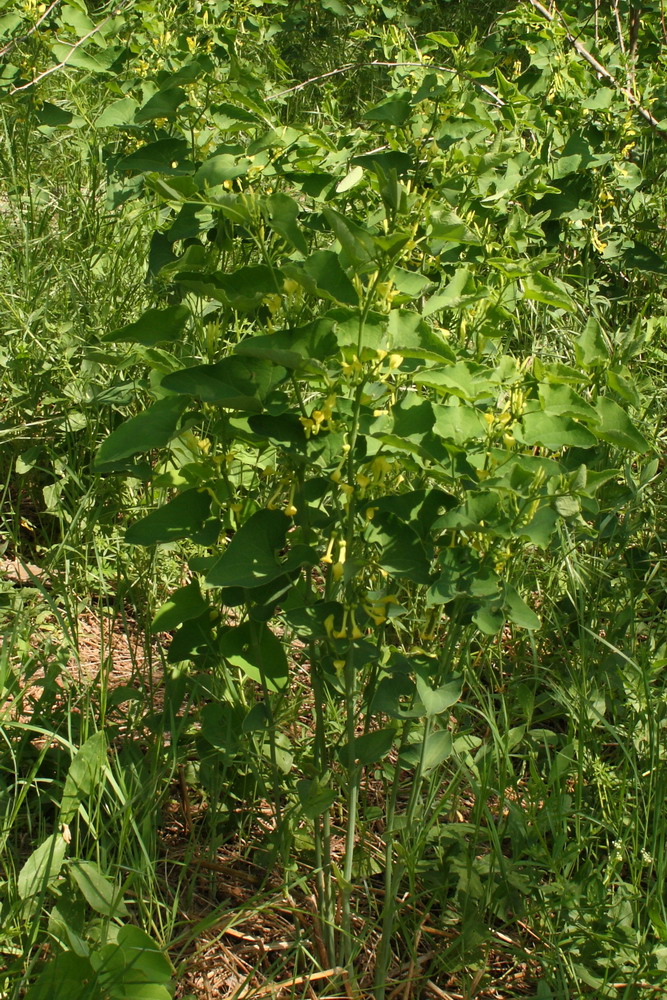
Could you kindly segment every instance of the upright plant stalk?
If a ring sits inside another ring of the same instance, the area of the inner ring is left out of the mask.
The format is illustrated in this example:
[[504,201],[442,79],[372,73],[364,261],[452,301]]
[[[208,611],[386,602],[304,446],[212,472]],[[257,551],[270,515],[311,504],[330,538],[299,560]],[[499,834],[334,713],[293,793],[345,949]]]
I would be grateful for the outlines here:
[[271,766],[276,827],[279,831],[282,823],[281,784],[277,759],[275,718],[270,700],[270,694],[261,654],[261,648],[254,626],[250,634],[254,653],[258,662],[261,682],[264,699],[264,705],[267,716],[269,736],[269,746]]
[[[331,852],[331,820],[329,807],[316,819],[314,823],[315,858],[317,871],[319,905],[323,935],[329,961],[333,960],[335,949],[334,931],[335,927],[335,910],[332,887]],[[325,774],[328,766],[322,682],[318,669],[314,666],[317,654],[315,644],[311,643],[310,651],[311,673],[315,706],[315,764],[318,777]]]
[[344,671],[346,718],[346,734],[348,747],[347,760],[348,806],[342,893],[342,964],[351,971],[352,951],[352,938],[351,901],[355,840],[359,794],[359,782],[360,768],[356,766],[355,737],[356,672],[353,647],[350,642],[346,659]]
[[[384,1000],[386,992],[386,983],[391,953],[391,942],[395,913],[395,898],[397,889],[403,877],[405,866],[395,860],[392,834],[394,826],[396,805],[400,786],[400,755],[407,742],[412,722],[406,721],[403,731],[393,780],[390,800],[387,812],[387,822],[385,836],[385,893],[382,911],[382,931],[376,964],[374,992],[374,1000]],[[414,822],[424,769],[424,763],[427,743],[432,727],[432,718],[428,715],[425,720],[419,760],[414,773],[412,787],[405,814],[405,829],[409,829]],[[460,633],[458,626],[458,616],[454,615],[451,620],[446,641],[441,654],[437,678],[437,684],[441,683],[446,671],[451,665],[455,641]]]
[[395,864],[393,842],[395,813],[400,785],[401,768],[400,763],[400,755],[406,745],[412,723],[408,719],[404,724],[391,789],[386,818],[384,862],[385,866],[384,877],[384,898],[382,910],[382,920],[381,937],[376,962],[374,996],[376,1000],[384,1000],[386,989],[386,982],[391,954],[391,941],[394,923],[395,909],[394,903],[395,887],[402,877],[402,866]]

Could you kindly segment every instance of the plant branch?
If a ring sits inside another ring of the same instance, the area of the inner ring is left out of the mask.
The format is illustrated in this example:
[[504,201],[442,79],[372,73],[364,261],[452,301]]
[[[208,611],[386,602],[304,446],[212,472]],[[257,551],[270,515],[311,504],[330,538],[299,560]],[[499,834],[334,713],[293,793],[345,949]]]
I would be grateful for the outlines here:
[[129,5],[129,0],[120,4],[98,24],[90,31],[73,44],[64,59],[59,63],[47,69],[26,83],[14,88],[9,91],[10,96],[30,88],[43,79],[51,75],[66,66],[71,56],[84,44],[92,37],[99,32],[104,25]]
[[60,2],[60,0],[52,0],[52,2],[35,23],[21,36],[10,40],[0,51],[0,58],[4,57],[16,47],[30,37],[38,28]]
[[[405,68],[426,68],[456,75],[460,74],[455,68],[421,62],[401,62],[375,60],[370,62],[354,63],[349,63],[323,74],[318,75],[270,96],[267,100],[272,101],[303,89],[312,84],[352,70],[374,67]],[[492,89],[476,80],[470,80],[474,85],[492,99],[499,107],[505,105],[505,101],[495,93]]]
[[624,95],[640,116],[644,118],[646,122],[652,126],[663,139],[667,139],[667,132],[661,128],[658,120],[653,116],[649,110],[643,107],[632,91],[622,85],[572,34],[560,11],[555,7],[556,15],[552,14],[539,0],[526,0],[529,4],[551,23],[557,19],[565,29],[567,37],[577,53],[595,70],[597,74],[611,83],[618,91]]

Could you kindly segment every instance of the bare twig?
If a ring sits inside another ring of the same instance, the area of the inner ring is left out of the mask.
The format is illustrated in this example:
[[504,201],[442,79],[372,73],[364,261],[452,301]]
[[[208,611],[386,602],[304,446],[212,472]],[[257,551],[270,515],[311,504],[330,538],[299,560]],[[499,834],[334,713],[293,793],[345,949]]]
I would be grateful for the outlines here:
[[625,54],[625,45],[622,26],[619,9],[619,0],[614,0],[613,5],[614,16],[617,30],[617,34],[620,48],[622,53]]
[[0,51],[0,58],[2,58],[32,35],[60,2],[60,0],[52,0],[52,2],[36,22],[21,36],[10,40]]
[[246,993],[245,996],[266,996],[277,995],[287,990],[293,990],[294,987],[342,974],[344,970],[338,967],[334,967],[320,972],[315,972],[305,975],[296,976],[286,980],[264,986],[254,990],[250,994]]
[[43,79],[65,67],[73,53],[92,37],[99,32],[104,25],[112,18],[118,15],[124,8],[128,6],[129,0],[120,4],[112,11],[90,31],[79,39],[71,47],[64,59],[59,63],[49,68],[38,75],[28,82],[9,91],[10,96],[14,94],[28,89]]
[[565,29],[567,37],[577,52],[596,72],[600,76],[611,83],[618,91],[624,95],[640,116],[652,126],[663,139],[667,139],[667,133],[660,127],[660,123],[647,109],[643,107],[633,93],[626,87],[622,86],[614,76],[572,35],[567,24],[554,4],[555,15],[553,14],[537,0],[527,0],[528,3],[550,22],[558,19]]
[[439,1000],[463,1000],[463,996],[459,993],[453,994],[443,990],[430,980],[426,983],[426,989],[434,995]]
[[[420,62],[398,62],[375,60],[370,62],[356,63],[349,63],[323,74],[310,78],[267,98],[271,101],[301,90],[310,85],[332,77],[354,70],[373,67],[405,68],[422,68],[440,71],[455,75],[459,72],[451,67]],[[470,80],[476,87],[481,90],[495,102],[497,106],[504,106],[506,102],[490,88],[476,80]]]
[[184,818],[185,829],[188,836],[191,836],[193,831],[193,818],[184,766],[179,764],[178,775],[179,790]]
[[641,23],[641,5],[637,4],[633,4],[630,8],[629,14],[628,63],[627,75],[628,89],[635,93],[635,85],[636,69],[638,50],[639,34]]

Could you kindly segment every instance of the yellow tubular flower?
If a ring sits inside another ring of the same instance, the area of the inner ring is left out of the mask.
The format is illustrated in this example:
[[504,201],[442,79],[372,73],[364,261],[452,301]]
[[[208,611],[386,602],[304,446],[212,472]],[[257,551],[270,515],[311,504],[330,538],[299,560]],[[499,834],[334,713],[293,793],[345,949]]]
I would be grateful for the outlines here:
[[352,610],[350,613],[350,622],[351,628],[349,636],[352,640],[354,640],[362,638],[364,634],[359,628],[356,623],[355,618],[355,612]]
[[324,556],[322,557],[321,562],[329,565],[333,563],[332,553],[336,538],[333,534],[330,539]]

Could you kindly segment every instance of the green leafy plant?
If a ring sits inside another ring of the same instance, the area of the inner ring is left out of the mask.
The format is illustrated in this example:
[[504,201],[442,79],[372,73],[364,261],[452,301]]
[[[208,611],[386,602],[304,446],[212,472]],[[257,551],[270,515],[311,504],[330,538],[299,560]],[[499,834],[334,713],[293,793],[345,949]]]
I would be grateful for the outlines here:
[[[130,224],[132,279],[122,254],[107,248],[98,269],[83,270],[106,305],[103,319],[78,318],[69,344],[72,378],[55,369],[18,311],[23,347],[13,350],[15,463],[6,478],[42,498],[55,521],[54,565],[87,531],[129,577],[137,567],[167,567],[174,584],[152,617],[151,634],[168,638],[164,717],[141,720],[155,739],[140,768],[166,787],[177,766],[207,806],[196,835],[213,847],[245,830],[268,872],[279,871],[288,892],[317,891],[321,965],[340,970],[349,991],[387,996],[398,976],[415,977],[427,917],[447,942],[427,967],[466,978],[472,996],[499,939],[522,952],[515,921],[534,921],[544,939],[538,995],[616,995],[616,982],[662,981],[665,914],[650,816],[657,821],[664,748],[651,709],[659,703],[665,632],[656,625],[663,596],[656,581],[664,541],[652,526],[663,476],[654,441],[665,328],[660,313],[664,277],[662,98],[654,65],[659,29],[621,7],[584,24],[567,5],[557,14],[522,2],[481,37],[471,33],[468,4],[443,24],[453,5],[197,3],[186,11],[151,3],[97,12],[66,2],[26,35],[23,21],[3,21],[12,57],[4,74],[13,101],[51,140],[78,134],[96,180],[80,245],[94,245],[101,192],[115,232]],[[104,996],[166,996],[172,971],[125,895],[96,859],[70,854],[62,833],[43,830],[38,847],[16,869],[15,915],[31,912],[26,942],[28,997],[88,987]],[[15,283],[34,266],[38,234],[50,216],[30,166],[13,153],[11,204],[24,247],[10,256]],[[101,735],[82,744],[64,779],[60,823],[69,826],[104,769]],[[57,445],[24,441],[41,405],[66,410]],[[18,362],[27,358],[52,395],[28,394]],[[34,947],[48,928],[53,956],[38,970]],[[21,126],[8,110],[7,131],[18,151]]]

